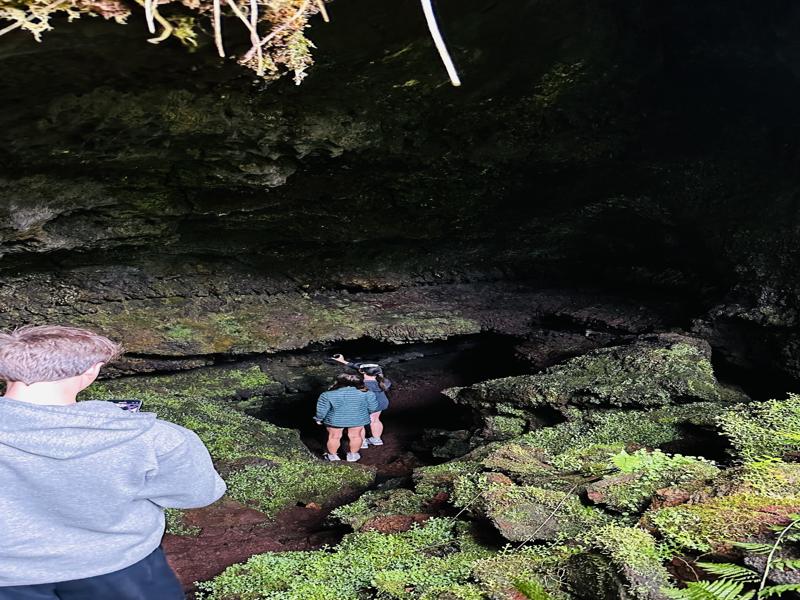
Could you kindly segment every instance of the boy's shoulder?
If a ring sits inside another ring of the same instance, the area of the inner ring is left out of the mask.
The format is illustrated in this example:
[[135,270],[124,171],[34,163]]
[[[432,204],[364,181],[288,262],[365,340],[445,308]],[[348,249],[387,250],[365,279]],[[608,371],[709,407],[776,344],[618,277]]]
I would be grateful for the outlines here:
[[191,438],[196,437],[195,433],[188,429],[172,422],[156,418],[151,429],[151,433],[158,448],[163,451],[167,452],[187,442]]

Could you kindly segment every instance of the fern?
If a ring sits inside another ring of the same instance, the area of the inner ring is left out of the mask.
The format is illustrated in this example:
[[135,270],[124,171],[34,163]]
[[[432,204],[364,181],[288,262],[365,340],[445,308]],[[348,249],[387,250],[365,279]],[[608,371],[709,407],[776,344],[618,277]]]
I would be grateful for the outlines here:
[[765,598],[774,596],[778,596],[786,592],[800,592],[800,584],[782,584],[780,585],[770,586],[763,589],[758,594],[759,598]]
[[[792,514],[788,525],[771,528],[779,534],[772,544],[735,542],[734,546],[753,554],[766,556],[766,564],[761,575],[749,569],[732,563],[718,563],[698,562],[697,565],[712,575],[719,577],[716,581],[687,582],[685,590],[664,590],[665,596],[674,600],[751,600],[757,595],[759,599],[782,595],[783,593],[800,591],[800,584],[766,585],[771,569],[790,570],[800,569],[800,559],[774,559],[776,553],[787,541],[791,541],[799,533],[790,531],[800,524],[800,515]],[[756,587],[758,591],[754,590],[745,591],[746,584],[749,588]]]
[[756,596],[754,591],[744,592],[744,583],[722,579],[713,582],[705,581],[687,583],[686,588],[681,590],[665,590],[665,594],[670,598],[674,600],[750,600]]
[[773,545],[764,543],[737,542],[732,544],[733,546],[747,551],[752,554],[763,555],[767,555],[772,551]]
[[699,562],[696,564],[707,572],[720,578],[737,582],[757,582],[759,577],[757,573],[745,567],[729,563],[721,563]]
[[780,570],[795,570],[800,569],[800,559],[778,559],[773,562],[773,568]]

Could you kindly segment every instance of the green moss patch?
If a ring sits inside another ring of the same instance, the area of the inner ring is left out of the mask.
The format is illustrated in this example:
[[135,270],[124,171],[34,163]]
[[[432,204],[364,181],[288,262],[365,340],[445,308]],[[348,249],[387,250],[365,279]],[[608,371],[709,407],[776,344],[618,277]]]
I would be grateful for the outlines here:
[[411,515],[422,512],[428,503],[424,497],[407,489],[397,489],[393,490],[378,490],[365,492],[357,501],[333,510],[332,515],[341,522],[350,526],[355,530],[359,530],[370,521],[376,517],[400,515]]
[[711,498],[703,502],[663,508],[647,514],[647,521],[652,524],[661,535],[668,547],[676,551],[689,550],[703,552],[727,550],[731,542],[747,541],[763,533],[772,525],[788,523],[788,515],[800,512],[800,497],[774,498],[761,496],[746,492],[721,497]]
[[504,378],[481,383],[470,387],[451,390],[450,394],[456,401],[487,412],[507,406],[529,410],[542,406],[561,407],[568,405],[582,407],[598,406],[615,407],[651,407],[668,405],[679,401],[712,402],[731,402],[742,399],[741,395],[720,385],[715,378],[710,361],[710,347],[698,339],[672,334],[643,337],[631,345],[599,349],[571,359],[540,374]]
[[657,450],[653,451],[641,450],[629,455],[625,450],[611,457],[609,462],[620,471],[616,474],[605,477],[600,481],[592,484],[586,489],[591,500],[623,513],[640,511],[646,508],[655,492],[662,488],[676,486],[686,491],[695,491],[709,483],[719,474],[719,470],[714,464],[702,459],[677,455],[672,456]]
[[747,406],[740,405],[732,408],[719,417],[718,422],[723,432],[730,440],[737,455],[747,460],[758,460],[768,457],[780,457],[789,452],[800,452],[800,395],[791,393],[786,400],[773,400]]
[[670,585],[670,577],[663,565],[663,556],[654,537],[649,533],[640,528],[611,525],[607,525],[593,530],[590,535],[591,544],[610,558],[617,570],[625,575],[628,582],[631,595],[639,600],[648,600],[662,598],[661,589]]
[[382,534],[375,532],[355,533],[345,537],[335,550],[275,553],[254,556],[244,564],[232,566],[212,581],[199,584],[199,600],[307,600],[354,599],[364,597],[434,600],[452,592],[451,599],[476,600],[481,597],[470,583],[471,569],[476,560],[488,556],[489,552],[476,545],[463,529],[448,520],[433,519],[423,526],[398,534]]
[[355,465],[330,465],[320,461],[278,460],[275,465],[253,465],[234,472],[227,477],[228,493],[234,499],[258,509],[269,516],[273,516],[284,507],[292,506],[299,502],[306,503],[312,502],[323,504],[340,494],[349,490],[366,488],[374,481],[374,471]]

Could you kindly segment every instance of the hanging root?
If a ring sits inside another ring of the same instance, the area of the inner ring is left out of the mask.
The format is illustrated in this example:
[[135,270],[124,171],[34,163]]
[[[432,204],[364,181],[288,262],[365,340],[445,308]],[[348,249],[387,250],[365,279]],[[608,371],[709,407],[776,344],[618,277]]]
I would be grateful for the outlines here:
[[222,40],[221,27],[222,29],[221,20],[221,11],[220,0],[213,0],[213,27],[215,43],[219,55],[222,59],[226,56]]
[[149,32],[153,35],[156,31],[154,21],[153,8],[154,0],[144,0],[145,16]]
[[421,0],[423,9],[431,35],[449,76],[451,81],[452,85],[457,87],[461,85],[457,72],[446,46],[438,26],[434,12],[431,0]]
[[227,0],[227,2],[235,14],[243,23],[250,33],[252,48],[255,48],[258,62],[257,73],[259,76],[263,75],[264,68],[263,63],[263,57],[258,34],[255,25],[257,21],[257,0],[251,0],[250,5],[250,19],[243,13],[234,0]]
[[326,23],[330,22],[330,19],[325,6],[324,1],[325,0],[316,0],[316,3],[324,21]]
[[[311,0],[305,0],[301,6],[293,16],[288,19],[269,34],[259,41],[258,48],[263,47],[273,39],[280,33],[285,30],[299,18],[304,15],[309,5]],[[242,60],[244,62],[250,60],[256,52],[256,48],[251,48],[245,55]]]
[[[13,23],[0,30],[0,36],[4,35],[22,26],[27,22],[39,17],[33,10],[23,18]],[[43,7],[41,11],[43,14],[47,14],[67,0],[57,0]]]
[[[147,41],[154,44],[157,44],[165,40],[171,35],[174,30],[173,25],[158,12],[157,5],[157,0],[136,0],[136,2],[145,8],[146,15],[149,14],[149,19],[159,23],[163,29],[161,33],[157,37],[149,38]],[[155,33],[155,26],[153,26],[150,33]]]
[[154,3],[153,12],[154,19],[164,28],[161,34],[153,38],[149,38],[147,41],[154,44],[157,44],[167,39],[172,33],[174,29],[171,23],[158,12]]

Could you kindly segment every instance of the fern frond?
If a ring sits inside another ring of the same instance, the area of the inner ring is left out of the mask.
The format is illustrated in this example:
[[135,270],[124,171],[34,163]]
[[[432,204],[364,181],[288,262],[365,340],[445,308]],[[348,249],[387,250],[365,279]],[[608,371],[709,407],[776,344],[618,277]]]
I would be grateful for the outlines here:
[[757,573],[745,567],[730,563],[697,562],[696,564],[704,570],[709,573],[728,580],[742,582],[752,582],[757,581],[759,577]]
[[762,543],[746,542],[734,542],[732,545],[735,547],[742,549],[755,554],[768,554],[772,551],[773,545],[769,544]]
[[778,559],[774,561],[773,560],[772,565],[774,569],[783,570],[795,570],[800,569],[800,559]]
[[688,600],[750,600],[755,596],[755,592],[751,591],[743,593],[744,585],[742,582],[738,582],[722,579],[712,582],[704,581],[687,583],[685,599]]
[[800,591],[800,584],[782,584],[767,587],[761,590],[758,595],[760,599],[774,596],[779,596],[786,592],[796,592]]

